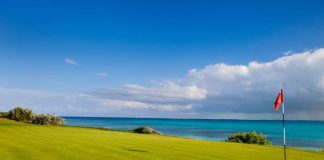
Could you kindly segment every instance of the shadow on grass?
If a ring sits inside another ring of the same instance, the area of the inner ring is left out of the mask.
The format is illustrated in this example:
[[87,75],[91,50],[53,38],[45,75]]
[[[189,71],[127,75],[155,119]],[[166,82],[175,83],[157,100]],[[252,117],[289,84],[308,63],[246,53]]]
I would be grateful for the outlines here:
[[112,131],[121,132],[134,133],[132,131],[128,130],[114,129],[107,128],[101,127],[97,127],[83,126],[69,126],[65,125],[65,127],[81,128],[92,129],[103,130],[108,131]]
[[147,152],[149,151],[135,149],[124,148],[124,150],[135,152]]

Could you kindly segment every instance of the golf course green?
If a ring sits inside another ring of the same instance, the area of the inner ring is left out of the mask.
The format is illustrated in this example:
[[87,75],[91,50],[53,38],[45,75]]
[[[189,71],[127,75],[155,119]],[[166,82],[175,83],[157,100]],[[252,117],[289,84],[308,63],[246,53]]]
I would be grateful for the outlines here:
[[[278,146],[267,146],[221,142],[217,142],[182,138],[159,135],[148,135],[106,130],[93,128],[69,127],[63,126],[44,126],[21,123],[5,119],[0,119],[0,160],[13,160],[17,159],[26,160],[50,160],[55,159],[78,160],[88,159],[91,160],[99,159],[112,160],[279,160],[283,159],[283,154],[282,147]],[[288,148],[287,153],[287,160],[324,160],[324,153],[322,152],[299,150],[301,149]]]

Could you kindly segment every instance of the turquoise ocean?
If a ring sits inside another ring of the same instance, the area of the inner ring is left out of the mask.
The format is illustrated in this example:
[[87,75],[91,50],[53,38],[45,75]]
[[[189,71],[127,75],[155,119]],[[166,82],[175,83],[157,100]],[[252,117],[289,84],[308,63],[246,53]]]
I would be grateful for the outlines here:
[[[224,141],[229,136],[239,132],[245,132],[254,131],[262,133],[266,135],[273,145],[282,145],[283,138],[282,121],[278,120],[225,120],[203,119],[174,119],[152,118],[120,118],[86,117],[64,117],[67,125],[72,126],[102,127],[106,128],[128,130],[141,126],[150,126],[164,134],[177,136],[216,141]],[[286,121],[286,136],[287,146],[315,150],[319,150],[324,147],[324,121]]]

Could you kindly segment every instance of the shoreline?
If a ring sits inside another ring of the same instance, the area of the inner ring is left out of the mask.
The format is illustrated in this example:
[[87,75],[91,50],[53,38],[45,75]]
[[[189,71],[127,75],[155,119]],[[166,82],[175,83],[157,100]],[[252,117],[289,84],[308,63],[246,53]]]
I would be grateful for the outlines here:
[[[279,120],[232,120],[200,119],[172,119],[150,118],[130,118],[90,117],[64,117],[66,120],[66,125],[73,126],[80,126],[101,127],[120,130],[130,130],[136,128],[136,127],[147,126],[151,127],[165,134],[181,137],[199,139],[214,141],[224,141],[228,137],[237,133],[238,132],[251,132],[255,131],[258,133],[262,133],[273,143],[271,145],[282,146],[282,122]],[[324,146],[324,122],[318,121],[302,121],[286,121],[287,129],[286,133],[288,133],[287,139],[287,144],[292,147],[310,150],[321,150]]]
[[[234,142],[227,142],[224,140],[214,140],[205,138],[193,137],[180,136],[167,134],[162,133],[160,134],[153,134],[153,135],[157,135],[169,137],[172,137],[186,139],[200,140],[212,142],[221,142],[232,143],[236,143]],[[141,134],[139,133],[135,133],[131,130],[116,129],[103,127],[99,127],[83,126],[74,126],[64,125],[64,127],[68,127],[85,128],[94,129],[110,131],[121,132],[131,133],[136,134]],[[322,148],[314,147],[295,147],[287,145],[286,147],[294,149],[304,150],[307,151],[311,151],[322,152],[322,150],[324,151]],[[282,145],[274,145],[272,144],[268,146],[278,147],[282,147]],[[145,135],[150,135],[152,134],[142,134]],[[249,144],[252,145],[257,145],[259,144]],[[264,145],[262,146],[267,146],[268,145]],[[240,144],[239,142],[238,144]],[[243,144],[242,142],[241,144]],[[261,146],[263,145],[260,145]]]
[[[156,120],[204,120],[208,121],[209,120],[214,121],[212,120],[219,121],[280,121],[281,123],[282,119],[221,119],[199,118],[176,118],[158,117],[113,117],[95,116],[60,116],[63,118],[86,118],[97,119],[95,118],[104,119],[146,119],[151,120],[149,119]],[[298,122],[324,122],[324,120],[310,120],[304,119],[306,120],[294,119],[285,119],[285,121]]]

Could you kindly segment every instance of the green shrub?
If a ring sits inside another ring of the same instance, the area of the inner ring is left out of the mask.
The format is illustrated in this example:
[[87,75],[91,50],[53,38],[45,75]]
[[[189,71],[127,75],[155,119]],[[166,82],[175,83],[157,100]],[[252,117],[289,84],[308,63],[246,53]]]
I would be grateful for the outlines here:
[[0,118],[8,118],[8,114],[10,113],[6,112],[0,112]]
[[147,134],[162,134],[158,131],[153,129],[154,128],[148,127],[139,127],[135,129],[132,131],[136,133]]
[[34,116],[32,122],[33,124],[46,125],[64,125],[64,119],[60,117],[54,115],[48,114],[47,115],[43,114],[39,114]]
[[255,132],[239,132],[232,136],[228,137],[229,138],[225,141],[230,142],[242,143],[255,144],[265,145],[269,145],[272,143],[268,140],[267,140],[266,136],[262,134],[263,133],[258,134],[254,131]]
[[33,114],[31,110],[26,108],[18,107],[17,107],[13,109],[8,112],[7,118],[21,122],[31,122],[33,117]]
[[29,109],[20,107],[16,107],[8,112],[0,112],[0,117],[4,117],[21,122],[25,122],[30,123],[42,125],[64,125],[64,119],[58,116],[53,115],[49,114],[35,114]]

